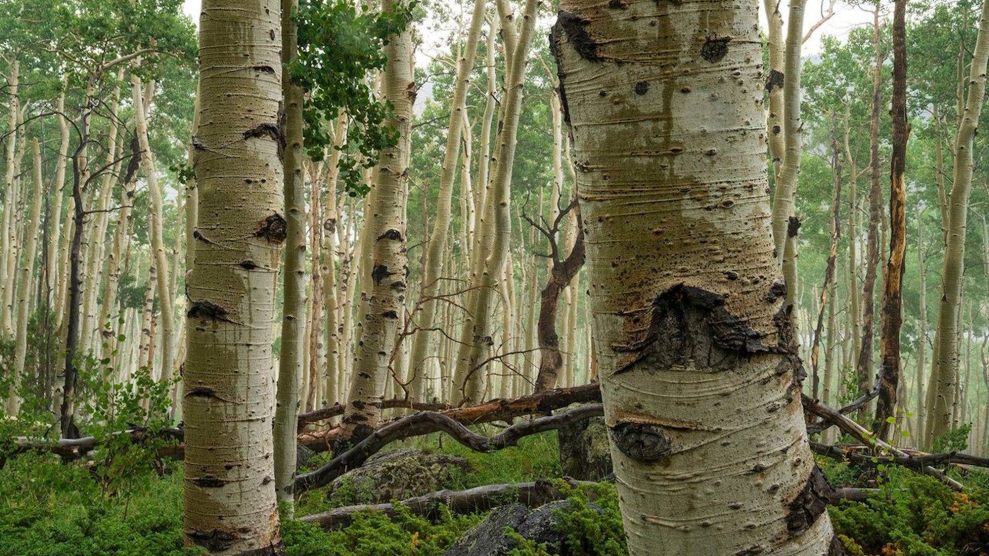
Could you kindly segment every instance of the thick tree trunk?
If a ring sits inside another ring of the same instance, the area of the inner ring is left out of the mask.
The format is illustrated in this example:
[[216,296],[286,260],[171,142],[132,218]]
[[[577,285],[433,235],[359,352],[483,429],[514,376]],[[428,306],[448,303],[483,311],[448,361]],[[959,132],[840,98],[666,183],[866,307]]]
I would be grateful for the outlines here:
[[279,125],[281,102],[281,10],[278,0],[245,3],[233,0],[204,0],[200,19],[200,125],[193,143],[196,148],[195,173],[200,190],[199,219],[195,233],[195,265],[188,274],[187,356],[183,380],[185,432],[185,544],[221,554],[275,554],[281,545],[274,481],[272,423],[274,400],[272,338],[277,273],[287,225],[283,214],[281,153],[286,144]]
[[955,144],[955,159],[947,233],[947,241],[942,276],[942,293],[939,304],[937,353],[929,388],[928,403],[930,410],[927,422],[926,438],[928,447],[938,437],[947,432],[951,424],[951,410],[955,401],[954,388],[958,378],[958,320],[963,280],[967,216],[973,173],[973,144],[985,95],[987,62],[989,58],[989,2],[985,2],[981,13],[978,37],[972,60],[968,95],[958,128]]
[[[387,64],[383,74],[382,90],[384,98],[392,104],[392,113],[387,124],[398,131],[398,143],[393,147],[383,150],[375,173],[377,177],[369,206],[368,221],[362,240],[370,255],[362,266],[361,280],[368,291],[366,299],[362,299],[360,336],[356,344],[353,373],[343,426],[347,436],[361,438],[378,424],[385,385],[395,350],[407,287],[406,220],[406,195],[412,109],[415,93],[414,79],[410,63],[412,53],[412,30],[408,29],[390,40],[386,48]],[[396,6],[395,0],[385,0],[381,11],[389,14]]]
[[881,360],[881,380],[875,418],[872,429],[882,440],[889,440],[890,418],[894,417],[901,371],[900,331],[902,326],[902,288],[905,263],[906,241],[906,188],[904,179],[906,152],[909,130],[906,107],[907,71],[905,24],[906,0],[895,0],[893,27],[893,43],[892,144],[889,212],[890,216],[890,250],[886,269],[881,321],[880,350]]
[[[282,89],[285,113],[284,136],[286,143],[282,159],[284,178],[284,194],[287,230],[284,257],[284,286],[281,331],[281,346],[277,384],[274,429],[274,464],[276,491],[279,503],[285,504],[291,516],[294,502],[293,485],[296,466],[296,435],[295,426],[300,400],[299,385],[303,374],[306,313],[305,261],[306,249],[306,220],[303,136],[303,89],[292,81],[288,75],[283,75]],[[281,54],[283,64],[290,64],[298,54],[298,32],[294,17],[298,9],[298,0],[281,0],[282,49]]]
[[604,405],[630,554],[825,554],[838,546],[826,510],[827,486],[810,453],[800,403],[796,347],[783,306],[783,286],[771,239],[762,120],[763,79],[756,4],[721,0],[701,5],[635,1],[605,5],[587,0],[564,0],[551,40],[565,93],[564,114],[572,133],[582,214],[588,246],[588,268]]

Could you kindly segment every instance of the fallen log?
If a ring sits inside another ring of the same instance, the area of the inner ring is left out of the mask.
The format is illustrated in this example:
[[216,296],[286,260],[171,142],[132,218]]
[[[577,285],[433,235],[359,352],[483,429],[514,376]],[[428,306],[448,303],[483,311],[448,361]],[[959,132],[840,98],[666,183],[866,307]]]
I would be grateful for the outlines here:
[[[413,403],[406,400],[386,400],[383,404],[383,408],[407,408],[416,410],[440,412],[463,424],[476,424],[497,421],[505,421],[521,416],[548,412],[575,404],[601,401],[599,384],[594,383],[575,387],[550,390],[515,399],[497,399],[476,405],[463,407],[453,407],[442,404],[426,403]],[[318,449],[321,440],[324,451],[339,436],[339,428],[300,434],[300,442],[312,449]],[[343,414],[343,405],[337,404],[332,406],[304,414],[300,414],[298,418],[300,430],[309,424]]]
[[[403,506],[414,514],[434,518],[438,515],[439,508],[444,505],[452,512],[459,514],[482,512],[510,503],[517,503],[532,507],[538,507],[550,502],[566,498],[569,493],[569,488],[562,488],[552,481],[542,480],[528,483],[487,485],[459,491],[443,490],[393,503],[352,505],[333,509],[325,512],[305,516],[299,519],[304,522],[314,523],[327,530],[331,530],[349,525],[356,514],[366,512],[379,512],[391,517],[396,516],[398,506]],[[564,479],[570,488],[597,483],[581,482]]]
[[921,471],[928,466],[949,464],[963,466],[989,468],[989,459],[962,453],[953,452],[943,453],[928,453],[911,450],[902,450],[903,455],[873,453],[873,449],[866,445],[829,445],[811,442],[811,447],[814,452],[836,460],[852,461],[856,463],[873,465],[880,464],[893,464]]
[[299,493],[326,485],[347,471],[360,466],[369,458],[389,444],[395,441],[436,432],[443,432],[466,447],[479,452],[489,452],[515,445],[522,437],[557,429],[567,424],[603,415],[603,404],[587,404],[562,413],[516,424],[491,437],[480,435],[470,430],[464,424],[444,413],[432,412],[422,412],[393,421],[378,429],[349,449],[314,471],[297,476],[294,483],[294,492]]
[[72,439],[50,440],[22,437],[15,437],[12,441],[10,450],[6,451],[6,455],[15,455],[28,452],[53,453],[59,456],[64,460],[69,461],[81,458],[94,449],[112,439],[122,436],[128,436],[132,442],[143,442],[149,439],[158,438],[182,440],[184,432],[179,428],[172,427],[154,431],[143,428],[137,428],[111,433],[107,438],[90,436]]

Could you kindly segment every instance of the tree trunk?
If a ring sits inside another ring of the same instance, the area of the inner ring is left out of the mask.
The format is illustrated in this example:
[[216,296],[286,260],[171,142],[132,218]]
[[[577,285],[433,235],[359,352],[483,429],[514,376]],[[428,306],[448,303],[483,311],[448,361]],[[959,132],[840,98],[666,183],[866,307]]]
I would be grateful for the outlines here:
[[16,232],[14,221],[17,210],[15,199],[16,161],[17,151],[19,100],[18,92],[19,86],[19,63],[15,60],[11,65],[10,72],[7,79],[7,85],[9,97],[9,108],[8,137],[6,143],[4,210],[0,242],[0,251],[2,255],[0,259],[0,335],[9,336],[13,334],[13,290],[15,283],[15,277],[9,274],[9,259],[15,256]]
[[491,303],[495,293],[494,282],[501,275],[507,258],[511,233],[510,192],[523,90],[525,65],[536,18],[537,0],[527,0],[522,16],[521,29],[517,38],[511,39],[514,29],[511,25],[503,26],[506,52],[510,52],[505,78],[505,89],[497,143],[494,155],[495,166],[490,181],[490,189],[483,204],[486,208],[481,213],[492,220],[482,222],[483,229],[478,233],[484,246],[477,254],[479,264],[473,264],[475,269],[481,269],[472,285],[475,289],[468,302],[468,313],[474,316],[464,324],[471,329],[462,335],[462,343],[457,363],[457,380],[455,398],[458,402],[471,403],[479,402],[483,396],[484,375],[482,351],[490,345],[491,327]]
[[409,396],[411,400],[422,401],[424,393],[423,380],[432,334],[427,330],[435,326],[437,301],[436,297],[451,219],[453,186],[457,172],[464,118],[467,107],[465,103],[470,76],[473,70],[484,12],[485,4],[484,0],[475,0],[465,46],[458,62],[457,73],[451,104],[445,153],[442,165],[433,231],[430,235],[425,255],[424,269],[420,292],[420,313],[416,317],[419,330],[414,337],[410,367]]
[[926,444],[931,445],[935,439],[947,432],[951,423],[951,409],[954,404],[954,386],[958,379],[958,337],[957,330],[963,279],[967,216],[973,173],[973,144],[985,94],[987,61],[989,57],[989,2],[984,2],[981,14],[978,37],[972,60],[968,95],[958,128],[955,144],[955,159],[947,233],[947,241],[942,274],[942,295],[939,301],[937,354],[929,387],[928,403],[930,410],[927,421]]
[[[874,14],[873,27],[875,58],[875,65],[873,69],[873,90],[870,123],[870,174],[869,219],[868,225],[864,283],[862,289],[862,318],[861,343],[856,366],[860,393],[865,393],[873,387],[873,357],[875,302],[875,285],[880,258],[879,239],[879,230],[882,218],[882,195],[880,182],[879,147],[879,122],[881,106],[881,73],[883,58],[881,51],[879,14],[878,9]],[[860,413],[864,419],[868,403]]]
[[[30,208],[30,219],[25,234],[25,246],[23,250],[20,272],[15,348],[14,385],[23,384],[27,347],[27,329],[30,318],[29,304],[33,290],[31,284],[37,248],[37,242],[40,220],[43,191],[42,174],[42,161],[39,141],[36,137],[32,142],[33,165],[33,192]],[[8,399],[15,403],[7,405],[7,416],[16,416],[19,410],[17,403],[19,396],[13,391]]]
[[[290,516],[294,507],[293,484],[296,466],[296,416],[299,410],[300,395],[299,388],[303,373],[306,314],[305,260],[306,250],[306,220],[303,136],[303,89],[292,81],[288,75],[283,75],[282,90],[284,101],[284,138],[287,143],[282,158],[284,178],[284,196],[287,228],[284,255],[284,287],[281,330],[281,348],[276,393],[276,406],[274,426],[274,463],[276,490],[278,502],[286,505]],[[296,58],[298,50],[298,33],[294,17],[298,9],[298,0],[281,0],[282,47],[281,51],[282,63],[288,65]]]
[[[387,64],[383,74],[382,90],[384,98],[393,105],[388,125],[397,131],[398,141],[396,145],[382,151],[376,173],[377,179],[371,195],[370,213],[364,214],[368,221],[362,241],[369,248],[370,256],[362,266],[361,280],[368,291],[367,297],[362,299],[360,336],[356,345],[353,374],[343,424],[346,437],[363,438],[379,421],[383,394],[398,336],[407,285],[406,222],[406,195],[412,109],[416,90],[410,64],[412,53],[412,30],[408,29],[390,40],[386,48]],[[389,14],[396,6],[395,0],[385,0],[381,10]]]
[[765,137],[751,127],[762,118],[763,79],[756,4],[721,0],[699,7],[647,1],[604,5],[586,0],[564,0],[551,39],[565,93],[564,116],[572,132],[582,216],[588,243],[588,268],[603,399],[630,554],[823,554],[839,549],[826,510],[827,485],[810,452],[801,412],[796,353],[789,316],[783,313],[783,286],[771,238],[765,166]]
[[927,293],[923,214],[922,212],[917,219],[917,264],[919,279],[919,305],[917,323],[918,336],[916,352],[915,401],[915,420],[916,424],[914,432],[915,436],[914,441],[916,447],[922,448],[924,443],[927,407],[925,401],[925,387],[923,378],[926,371],[927,326]]
[[222,554],[275,554],[281,550],[272,456],[273,362],[271,351],[277,274],[287,225],[283,215],[281,152],[286,143],[278,123],[281,103],[281,10],[278,0],[247,3],[231,0],[204,0],[200,19],[200,124],[193,144],[196,148],[195,173],[200,189],[199,220],[195,234],[195,265],[188,274],[187,355],[183,382],[185,427],[184,530],[186,544]]
[[902,325],[902,287],[905,263],[906,241],[906,188],[904,179],[906,152],[909,130],[906,102],[906,82],[907,70],[905,24],[906,0],[895,0],[893,27],[893,49],[892,138],[891,171],[889,211],[890,215],[890,250],[886,270],[881,322],[880,352],[881,358],[881,380],[875,418],[872,429],[880,439],[889,440],[890,424],[889,419],[894,416],[901,372],[900,333]]

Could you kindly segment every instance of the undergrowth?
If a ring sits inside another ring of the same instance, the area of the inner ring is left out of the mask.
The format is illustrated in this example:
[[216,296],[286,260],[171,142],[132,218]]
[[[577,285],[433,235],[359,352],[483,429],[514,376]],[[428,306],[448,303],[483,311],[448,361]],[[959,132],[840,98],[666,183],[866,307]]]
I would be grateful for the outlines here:
[[[96,453],[90,461],[65,464],[53,455],[25,454],[7,459],[0,470],[0,556],[123,555],[190,555],[199,553],[182,545],[182,474],[179,462],[167,462],[163,465],[129,465],[114,472],[126,475],[128,480],[107,482],[106,457]],[[821,460],[826,474],[835,484],[878,487],[879,493],[866,502],[842,502],[829,509],[836,529],[849,555],[908,556],[963,556],[989,554],[989,475],[973,472],[961,478],[968,488],[964,494],[954,493],[936,479],[896,467],[860,468]],[[296,520],[283,520],[283,536],[287,554],[298,556],[439,556],[468,530],[482,520],[484,515],[454,515],[442,508],[428,519],[401,510],[393,519],[380,514],[358,514],[348,527],[330,532]],[[519,446],[488,454],[478,454],[432,436],[403,445],[461,455],[472,464],[473,471],[464,475],[459,489],[486,484],[520,482],[559,476],[555,435],[547,434],[525,439]],[[616,556],[627,554],[614,485],[602,484],[572,492],[567,509],[556,516],[566,554]],[[329,509],[325,492],[317,491],[302,497],[295,511],[298,516]],[[513,556],[548,556],[548,548],[518,537]],[[116,455],[122,462],[137,456]]]

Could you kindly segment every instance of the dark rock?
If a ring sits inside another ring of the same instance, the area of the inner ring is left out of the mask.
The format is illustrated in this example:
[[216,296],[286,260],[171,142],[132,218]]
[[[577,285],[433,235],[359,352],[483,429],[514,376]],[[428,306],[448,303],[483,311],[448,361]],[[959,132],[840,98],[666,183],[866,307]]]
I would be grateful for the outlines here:
[[422,495],[439,490],[457,488],[460,479],[472,469],[465,458],[449,454],[429,453],[414,449],[403,449],[376,455],[360,467],[344,474],[331,482],[328,496],[335,505],[343,505],[367,503],[383,503]]
[[517,546],[517,541],[506,533],[509,528],[520,536],[543,546],[549,553],[564,556],[577,556],[569,551],[564,544],[564,535],[556,530],[560,511],[565,511],[570,507],[571,501],[561,500],[532,509],[520,504],[513,504],[501,507],[491,512],[486,519],[469,531],[445,552],[443,556],[508,556]]
[[609,477],[613,471],[608,440],[608,432],[602,416],[567,425],[558,431],[559,448],[561,468],[564,475],[579,480],[600,481]]

